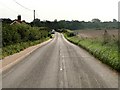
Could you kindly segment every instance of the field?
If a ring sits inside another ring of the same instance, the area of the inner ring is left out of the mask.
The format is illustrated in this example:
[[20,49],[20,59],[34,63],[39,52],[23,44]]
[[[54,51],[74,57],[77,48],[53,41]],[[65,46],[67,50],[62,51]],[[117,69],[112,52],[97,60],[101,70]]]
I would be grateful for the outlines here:
[[[75,32],[77,33],[79,37],[88,38],[99,38],[97,37],[102,38],[103,38],[103,37],[105,30],[76,30]],[[113,38],[114,38],[118,39],[118,30],[116,29],[114,30],[107,30],[108,34]]]
[[118,55],[118,30],[77,30],[72,33],[74,33],[77,35],[73,36],[69,36],[68,32],[64,34],[67,39],[73,43],[76,44],[85,49],[93,55],[104,63],[105,63],[112,67],[112,68],[117,70],[120,71],[120,61],[118,57],[119,53]]

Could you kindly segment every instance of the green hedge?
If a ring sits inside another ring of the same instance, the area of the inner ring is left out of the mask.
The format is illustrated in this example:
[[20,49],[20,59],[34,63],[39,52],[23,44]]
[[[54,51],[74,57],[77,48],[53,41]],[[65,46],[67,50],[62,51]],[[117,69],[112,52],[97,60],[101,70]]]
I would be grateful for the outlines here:
[[22,42],[31,41],[37,40],[45,38],[49,36],[49,29],[47,28],[33,27],[30,26],[30,25],[23,23],[21,24],[15,24],[11,25],[7,24],[3,26],[3,28],[2,32],[3,38],[2,37],[3,41],[3,46],[12,45],[16,43]]
[[22,50],[23,50],[28,47],[31,46],[38,44],[44,41],[49,39],[50,36],[51,38],[51,34],[48,32],[51,31],[47,28],[43,27],[31,27],[30,25],[23,23],[21,24],[15,24],[11,25],[9,24],[5,24],[3,25],[2,36],[3,47],[2,50],[2,56],[0,56],[0,57],[4,58],[5,57],[21,51]]

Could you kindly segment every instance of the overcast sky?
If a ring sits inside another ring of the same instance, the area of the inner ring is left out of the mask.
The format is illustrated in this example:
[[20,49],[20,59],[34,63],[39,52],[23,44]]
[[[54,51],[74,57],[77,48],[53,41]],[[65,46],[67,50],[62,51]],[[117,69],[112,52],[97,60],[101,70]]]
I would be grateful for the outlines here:
[[22,17],[22,20],[24,20],[28,22],[31,22],[33,19],[33,10],[36,10],[36,18],[39,18],[41,20],[48,20],[52,21],[56,19],[59,20],[69,20],[90,21],[94,18],[98,18],[102,21],[111,21],[115,18],[116,19],[118,19],[118,1],[120,0],[0,0],[0,18],[5,18],[16,19],[16,18],[19,13]]

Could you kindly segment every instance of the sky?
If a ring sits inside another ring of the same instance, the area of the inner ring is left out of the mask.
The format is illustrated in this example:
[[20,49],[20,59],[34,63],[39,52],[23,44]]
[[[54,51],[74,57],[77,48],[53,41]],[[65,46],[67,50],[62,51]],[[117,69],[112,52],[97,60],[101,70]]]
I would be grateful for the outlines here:
[[21,15],[22,19],[28,22],[34,21],[33,20],[33,10],[37,11],[36,12],[36,18],[38,18],[42,21],[45,20],[54,21],[56,18],[59,22],[59,20],[69,20],[69,21],[73,20],[86,21],[90,21],[94,18],[97,18],[101,20],[102,21],[112,21],[113,19],[117,19],[118,21],[118,4],[119,0],[0,0],[0,18],[9,18],[13,20],[17,18],[17,15]]

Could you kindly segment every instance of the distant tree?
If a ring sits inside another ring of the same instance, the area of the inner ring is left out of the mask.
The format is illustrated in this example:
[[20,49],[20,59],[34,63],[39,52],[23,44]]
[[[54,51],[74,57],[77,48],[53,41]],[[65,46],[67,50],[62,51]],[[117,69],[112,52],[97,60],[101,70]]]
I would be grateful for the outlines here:
[[40,19],[36,18],[37,19],[33,20],[32,25],[37,26],[41,25],[40,24]]
[[55,19],[54,22],[57,22],[57,19]]
[[115,19],[113,19],[113,22],[117,22],[117,20]]
[[57,30],[59,26],[58,23],[57,19],[55,19],[53,23],[53,26],[55,30]]
[[56,19],[53,21],[44,20],[46,21],[40,21],[40,19],[36,19],[32,22],[31,23],[32,27],[34,24],[34,26],[43,27],[48,27],[48,28],[57,30],[60,29],[69,29],[73,30],[84,29],[94,29],[98,30],[105,29],[117,29],[118,27],[117,20],[115,19],[113,19],[113,21],[104,22],[100,22],[102,21],[96,18],[92,19],[92,20],[87,22],[83,21],[74,20],[70,21],[63,20],[57,21],[57,19]]
[[12,20],[8,18],[3,18],[2,21],[3,24],[11,24],[12,22]]
[[91,22],[98,23],[102,21],[96,18],[91,20],[93,21]]

